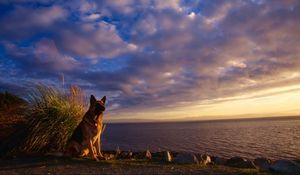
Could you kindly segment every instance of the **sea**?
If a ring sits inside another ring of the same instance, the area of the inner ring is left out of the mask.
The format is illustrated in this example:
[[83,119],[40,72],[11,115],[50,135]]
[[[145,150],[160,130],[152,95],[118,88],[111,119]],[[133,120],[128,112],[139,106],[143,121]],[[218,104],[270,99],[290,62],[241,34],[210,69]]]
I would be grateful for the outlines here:
[[284,117],[280,118],[247,119],[233,120],[202,121],[182,122],[146,123],[129,123],[107,124],[106,129],[102,137],[102,150],[113,150],[117,149],[129,151],[144,151],[148,149],[153,152],[163,151],[167,150],[183,152],[199,153],[223,157],[227,158],[235,156],[239,156],[251,159],[262,157],[266,157],[270,159],[300,159],[300,117]]

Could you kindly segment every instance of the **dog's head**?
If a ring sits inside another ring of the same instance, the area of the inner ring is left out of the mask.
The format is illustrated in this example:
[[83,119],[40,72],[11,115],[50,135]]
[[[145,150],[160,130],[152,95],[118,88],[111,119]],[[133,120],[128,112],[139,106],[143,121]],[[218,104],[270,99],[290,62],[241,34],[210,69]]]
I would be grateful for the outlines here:
[[105,95],[101,100],[97,100],[94,95],[91,95],[90,100],[90,107],[89,109],[90,113],[94,116],[98,116],[103,112],[105,111],[105,107],[106,97]]

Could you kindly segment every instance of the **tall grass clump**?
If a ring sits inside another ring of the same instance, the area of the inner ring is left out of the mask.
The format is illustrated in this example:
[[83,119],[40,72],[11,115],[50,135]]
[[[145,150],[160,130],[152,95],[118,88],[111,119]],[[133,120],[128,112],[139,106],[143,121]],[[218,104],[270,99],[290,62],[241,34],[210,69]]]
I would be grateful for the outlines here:
[[26,153],[43,153],[57,151],[63,151],[65,144],[84,115],[84,111],[86,106],[84,100],[84,95],[80,88],[75,86],[71,86],[70,91],[61,90],[51,86],[39,85],[34,88],[27,99],[28,101],[29,107],[28,111],[26,115],[28,118],[27,130],[26,130],[24,138],[24,142],[19,146],[18,151]]

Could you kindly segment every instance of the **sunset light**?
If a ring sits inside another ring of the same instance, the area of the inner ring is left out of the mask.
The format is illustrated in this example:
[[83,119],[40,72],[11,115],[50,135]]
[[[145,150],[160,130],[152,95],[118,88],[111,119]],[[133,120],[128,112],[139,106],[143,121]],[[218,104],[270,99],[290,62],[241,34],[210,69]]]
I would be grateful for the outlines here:
[[171,175],[175,174],[220,175],[236,174],[251,175],[269,175],[273,174],[300,175],[300,0],[0,0],[0,174],[58,174]]

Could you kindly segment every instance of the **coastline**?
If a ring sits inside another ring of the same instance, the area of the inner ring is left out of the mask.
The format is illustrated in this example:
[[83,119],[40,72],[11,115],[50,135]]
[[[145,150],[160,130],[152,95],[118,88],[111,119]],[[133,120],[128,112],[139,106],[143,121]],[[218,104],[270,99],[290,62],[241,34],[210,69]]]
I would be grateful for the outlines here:
[[281,115],[267,116],[251,117],[247,117],[241,118],[241,116],[239,115],[240,118],[236,117],[230,118],[226,118],[206,119],[200,119],[197,117],[187,117],[181,120],[169,119],[171,120],[157,120],[151,119],[153,120],[148,119],[148,120],[138,119],[134,119],[114,120],[104,120],[105,123],[110,124],[143,124],[162,123],[176,123],[180,122],[181,123],[200,122],[204,123],[213,122],[221,122],[240,121],[244,121],[263,120],[288,120],[293,119],[300,120],[300,115],[287,115],[279,116]]

